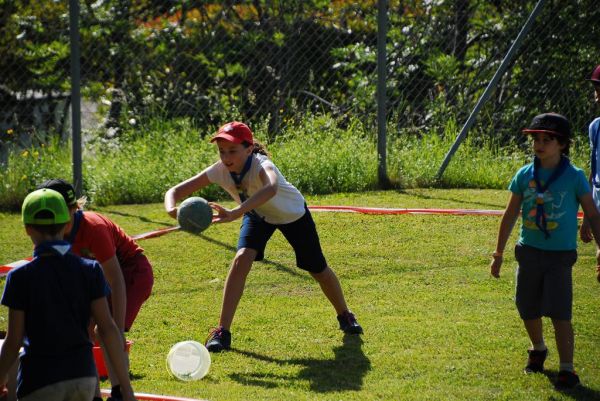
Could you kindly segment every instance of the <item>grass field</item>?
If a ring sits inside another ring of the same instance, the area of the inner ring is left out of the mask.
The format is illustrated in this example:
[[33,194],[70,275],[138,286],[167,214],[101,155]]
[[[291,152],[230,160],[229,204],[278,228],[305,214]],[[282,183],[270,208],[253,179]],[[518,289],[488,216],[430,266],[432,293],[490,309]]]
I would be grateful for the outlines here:
[[[550,349],[546,375],[523,375],[528,341],[513,302],[515,261],[509,251],[499,280],[490,277],[488,267],[499,223],[499,217],[424,215],[377,216],[341,213],[314,213],[327,259],[340,278],[349,304],[366,331],[362,337],[346,337],[338,330],[334,312],[310,276],[295,268],[294,256],[281,234],[276,234],[267,249],[265,262],[254,264],[233,327],[233,351],[213,356],[211,371],[202,381],[180,382],[171,377],[165,367],[165,358],[172,344],[189,338],[203,342],[210,328],[217,323],[224,279],[234,252],[239,222],[212,226],[200,237],[178,232],[141,242],[156,271],[153,295],[144,306],[128,338],[135,342],[131,350],[131,369],[135,391],[218,400],[600,400],[600,323],[599,284],[595,281],[594,245],[579,243],[579,259],[574,269],[574,325],[576,333],[575,364],[584,386],[564,394],[554,390],[551,381],[557,372],[558,362],[550,321],[546,321],[546,340]],[[508,198],[507,191],[485,190],[417,190],[341,194],[307,198],[309,205],[350,205],[378,207],[503,209]],[[130,235],[173,225],[159,204],[102,207],[98,210],[118,222]],[[0,214],[0,262],[10,262],[31,254],[31,248],[17,214]],[[1,324],[6,326],[6,309],[2,307]]]

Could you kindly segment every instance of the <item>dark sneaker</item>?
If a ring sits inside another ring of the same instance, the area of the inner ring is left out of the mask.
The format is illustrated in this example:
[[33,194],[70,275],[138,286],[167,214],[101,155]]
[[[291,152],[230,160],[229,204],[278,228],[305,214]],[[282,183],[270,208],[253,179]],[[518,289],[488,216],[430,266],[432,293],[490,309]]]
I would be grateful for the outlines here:
[[524,370],[525,373],[542,373],[544,370],[544,363],[548,353],[548,349],[542,351],[532,350],[527,351],[529,356],[528,359],[528,363]]
[[357,321],[353,313],[349,311],[345,311],[345,312],[337,316],[337,321],[338,319],[340,329],[347,334],[362,334],[363,330]]
[[555,388],[559,390],[570,389],[574,388],[580,384],[580,380],[578,376],[575,372],[567,371],[559,371],[555,384]]
[[106,401],[123,401],[123,398],[121,392],[120,385],[115,385],[117,386],[113,386],[111,390],[111,395],[112,396],[108,397]]
[[220,352],[224,350],[229,350],[231,345],[231,335],[230,331],[225,329],[222,327],[216,327],[211,330],[209,335],[205,343],[206,348],[211,352]]

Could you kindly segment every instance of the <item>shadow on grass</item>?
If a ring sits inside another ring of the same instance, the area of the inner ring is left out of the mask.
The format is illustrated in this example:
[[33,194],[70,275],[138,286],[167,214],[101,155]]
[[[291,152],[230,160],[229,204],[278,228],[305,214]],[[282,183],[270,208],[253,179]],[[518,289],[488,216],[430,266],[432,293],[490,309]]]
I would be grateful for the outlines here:
[[[580,385],[572,389],[561,390],[557,390],[557,392],[566,397],[572,398],[573,400],[582,401],[600,401],[600,391],[587,387],[583,385]],[[556,380],[558,373],[557,371],[553,371],[545,371],[544,374],[548,379],[553,386]],[[548,401],[558,400],[559,398],[550,397]]]
[[128,217],[133,217],[138,219],[143,222],[147,223],[151,223],[167,227],[173,226],[174,225],[173,221],[168,222],[160,221],[155,221],[143,216],[135,214],[127,213],[121,211],[111,210],[102,210],[101,213],[108,213],[121,216]]
[[[433,196],[415,191],[416,192],[409,192],[402,190],[398,190],[397,193],[405,195],[412,196],[416,198],[430,200],[436,200],[449,201],[456,202],[460,204],[470,204],[477,205],[481,207],[489,208],[494,209],[502,209],[505,207],[505,203],[503,204],[497,204],[486,202],[479,202],[470,200],[466,202],[464,199],[448,197],[446,196]],[[505,199],[508,200],[508,194]]]
[[363,342],[361,336],[345,334],[343,344],[333,349],[335,355],[333,359],[326,360],[313,358],[281,360],[258,354],[253,352],[233,349],[232,351],[261,361],[283,365],[299,365],[304,366],[295,378],[283,375],[258,373],[237,373],[230,375],[232,379],[242,384],[272,388],[281,386],[280,381],[309,381],[311,391],[322,393],[344,391],[361,391],[364,377],[371,368],[371,363],[362,350]]
[[[279,270],[284,271],[295,276],[300,277],[309,277],[309,275],[301,273],[282,264],[268,260],[269,259],[265,259],[261,261],[261,262],[274,267]],[[135,217],[142,221],[151,223],[158,224],[169,227],[172,226],[172,222],[170,223],[161,222],[153,221],[142,216],[121,212],[120,211],[106,210],[107,213],[109,213],[129,217]],[[196,236],[199,237],[206,241],[230,250],[234,253],[237,251],[236,247],[232,246],[220,241],[215,240],[203,234],[200,234]]]
[[[144,374],[139,374],[135,373],[130,370],[129,372],[129,376],[130,380],[134,381],[135,380],[141,380],[145,378],[147,376]],[[106,376],[102,376],[104,377],[100,377],[100,383],[106,383],[110,384],[110,381],[108,377]],[[1,397],[0,399],[1,401]]]
[[[299,269],[293,269],[280,263],[274,262],[267,259],[263,259],[262,261],[254,263],[263,263],[267,265],[275,267],[277,269],[298,277],[309,278],[314,281],[308,273],[300,271]],[[237,251],[236,247],[214,239],[206,236],[202,234],[197,235],[197,236],[210,243],[221,246],[222,248],[229,249],[234,255]]]

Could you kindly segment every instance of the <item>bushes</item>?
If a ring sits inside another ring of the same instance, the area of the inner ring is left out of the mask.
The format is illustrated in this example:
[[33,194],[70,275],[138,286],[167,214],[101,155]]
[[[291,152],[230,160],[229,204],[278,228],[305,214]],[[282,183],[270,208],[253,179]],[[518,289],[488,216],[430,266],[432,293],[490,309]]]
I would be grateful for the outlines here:
[[[171,186],[196,174],[219,158],[214,145],[187,120],[171,122],[153,121],[150,125],[135,128],[136,132],[125,133],[116,145],[108,147],[102,142],[88,143],[83,156],[84,192],[92,203],[99,205],[161,202],[166,191]],[[275,163],[289,181],[305,194],[319,194],[362,191],[377,188],[377,160],[375,135],[359,121],[351,121],[346,128],[340,128],[327,116],[310,116],[300,125],[292,125],[271,143],[266,142],[266,127],[253,126],[257,139],[265,143]],[[456,134],[456,125],[449,120],[445,134],[426,133],[421,136],[390,136],[388,143],[388,174],[395,187],[419,187],[506,188],[513,174],[530,159],[529,150],[518,145],[507,148],[499,148],[492,142],[466,140],[455,154],[441,182],[436,182],[435,175]],[[10,154],[8,166],[0,177],[0,210],[18,210],[25,195],[46,178],[60,177],[70,180],[72,176],[70,147],[55,141],[44,146]],[[587,167],[588,149],[586,139],[578,139],[572,147],[572,159],[577,166]],[[209,199],[226,198],[224,191],[216,186],[209,186],[196,194]]]
[[0,210],[20,210],[24,197],[40,183],[50,177],[71,177],[71,149],[55,139],[48,144],[44,144],[39,147],[32,147],[18,151],[14,151],[9,154],[7,167],[0,165]]

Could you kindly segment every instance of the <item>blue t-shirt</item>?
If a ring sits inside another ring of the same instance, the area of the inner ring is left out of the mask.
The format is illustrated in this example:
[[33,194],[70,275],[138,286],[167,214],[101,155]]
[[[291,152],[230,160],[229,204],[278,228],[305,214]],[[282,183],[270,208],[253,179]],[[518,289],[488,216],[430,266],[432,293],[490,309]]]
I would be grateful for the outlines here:
[[96,261],[81,258],[69,252],[70,246],[64,241],[43,243],[34,249],[34,259],[29,263],[10,272],[7,278],[1,303],[11,309],[23,311],[25,318],[25,334],[18,375],[17,394],[19,399],[38,389],[57,382],[83,377],[95,377],[96,371],[88,330],[91,314],[91,302],[108,295],[109,289],[100,266]]
[[[590,188],[584,172],[580,169],[570,164],[557,180],[553,182],[544,194],[544,206],[547,222],[547,229],[551,237],[546,239],[544,233],[535,225],[536,209],[536,200],[537,194],[535,181],[533,177],[533,162],[521,168],[514,176],[509,186],[509,190],[515,194],[522,196],[521,210],[522,216],[522,222],[518,243],[546,250],[575,250],[577,246],[577,236],[578,228],[577,213],[579,209],[579,198],[583,195],[590,192]],[[548,180],[554,169],[539,168],[539,176],[542,186]]]

